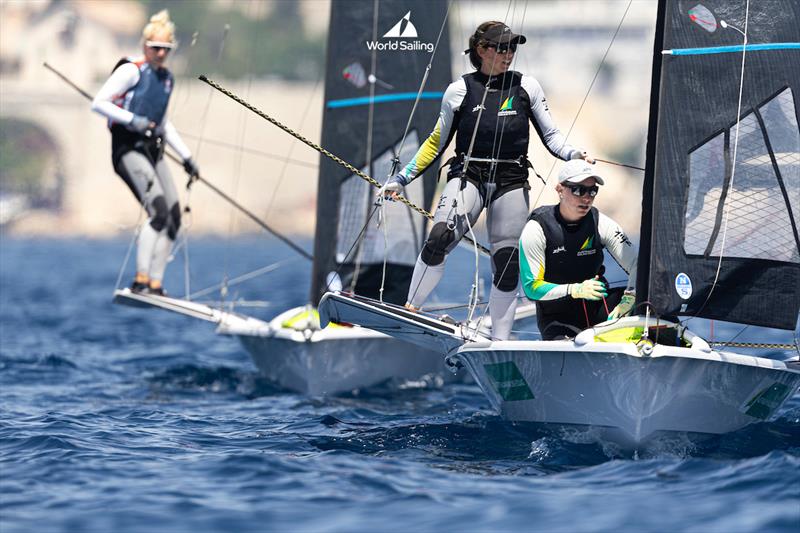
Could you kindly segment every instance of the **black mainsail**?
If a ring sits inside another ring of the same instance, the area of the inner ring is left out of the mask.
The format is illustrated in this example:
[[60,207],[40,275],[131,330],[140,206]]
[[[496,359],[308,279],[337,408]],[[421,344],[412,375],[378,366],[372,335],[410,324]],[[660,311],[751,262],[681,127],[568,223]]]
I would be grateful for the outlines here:
[[[648,301],[658,315],[688,315],[784,329],[794,329],[800,308],[800,119],[800,3],[795,0],[661,0],[659,8],[645,186],[637,294],[639,302]],[[744,32],[747,36],[743,82],[742,61]]]
[[[409,161],[436,122],[443,92],[451,80],[449,36],[446,27],[447,2],[443,0],[409,0],[402,2],[379,2],[375,0],[332,0],[328,43],[322,145],[383,183],[389,175],[395,155],[404,164]],[[313,270],[310,300],[315,305],[331,284],[377,299],[383,275],[384,256],[387,261],[384,300],[396,303],[404,303],[414,263],[424,237],[426,219],[399,203],[388,203],[379,229],[377,213],[369,220],[377,190],[323,155],[320,160]],[[407,187],[405,196],[417,205],[429,209],[434,194],[436,173],[431,171]],[[404,143],[402,139],[427,66],[443,24],[443,31],[426,84]]]

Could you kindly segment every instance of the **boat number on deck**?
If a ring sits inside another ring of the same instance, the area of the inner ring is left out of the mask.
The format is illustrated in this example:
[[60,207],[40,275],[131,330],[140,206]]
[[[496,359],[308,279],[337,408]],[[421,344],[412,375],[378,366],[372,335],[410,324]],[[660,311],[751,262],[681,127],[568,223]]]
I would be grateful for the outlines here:
[[676,276],[675,283],[675,287],[676,291],[681,298],[686,300],[690,298],[692,294],[692,283],[688,275],[681,272]]
[[498,394],[506,401],[517,401],[534,399],[533,393],[516,365],[513,361],[500,363],[484,364],[484,368]]

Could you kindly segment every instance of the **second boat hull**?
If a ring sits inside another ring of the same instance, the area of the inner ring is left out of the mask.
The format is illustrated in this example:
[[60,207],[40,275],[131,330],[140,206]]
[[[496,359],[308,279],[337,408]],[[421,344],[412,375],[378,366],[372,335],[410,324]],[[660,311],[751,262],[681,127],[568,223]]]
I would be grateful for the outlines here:
[[790,368],[778,361],[723,352],[706,353],[692,349],[657,345],[649,355],[641,355],[633,344],[594,343],[579,348],[571,341],[498,342],[485,347],[465,346],[457,355],[483,390],[493,407],[507,420],[603,428],[603,433],[625,447],[636,447],[664,432],[708,433],[719,434],[734,431],[751,423],[770,419],[785,401],[795,393],[800,385],[800,370]]

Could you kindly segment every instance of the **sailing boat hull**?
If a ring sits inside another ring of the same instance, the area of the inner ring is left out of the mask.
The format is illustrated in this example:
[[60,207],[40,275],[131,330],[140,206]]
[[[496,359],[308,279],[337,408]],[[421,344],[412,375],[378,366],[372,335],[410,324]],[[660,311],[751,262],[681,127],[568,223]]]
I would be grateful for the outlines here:
[[634,344],[593,342],[580,346],[572,341],[494,342],[485,346],[465,345],[455,357],[464,364],[496,410],[507,420],[596,428],[604,440],[609,440],[625,448],[637,448],[665,432],[720,434],[737,430],[751,423],[767,420],[800,388],[800,367],[791,368],[782,362],[731,353],[656,345],[648,355],[642,355]]
[[435,385],[460,379],[447,368],[441,352],[421,349],[378,332],[358,327],[335,327],[303,330],[285,326],[286,319],[303,312],[304,308],[297,308],[286,311],[260,327],[239,327],[220,323],[217,333],[237,336],[263,376],[282,388],[313,396],[336,394],[370,387],[390,381],[403,385]]

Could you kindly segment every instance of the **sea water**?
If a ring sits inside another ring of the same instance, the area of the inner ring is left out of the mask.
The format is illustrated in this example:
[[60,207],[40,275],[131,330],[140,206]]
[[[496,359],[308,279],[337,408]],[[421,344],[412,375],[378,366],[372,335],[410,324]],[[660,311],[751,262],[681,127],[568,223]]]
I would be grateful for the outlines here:
[[[382,386],[329,398],[311,398],[280,390],[259,377],[251,360],[235,340],[215,335],[211,324],[160,311],[133,309],[111,304],[111,295],[128,246],[126,241],[56,240],[16,240],[3,236],[0,247],[0,529],[3,533],[41,531],[213,531],[282,530],[305,531],[796,531],[800,530],[800,397],[794,397],[778,419],[698,444],[675,436],[643,454],[623,455],[590,434],[552,434],[534,426],[504,422],[491,409],[476,385],[409,387]],[[245,284],[229,287],[226,300],[262,300],[262,307],[239,309],[266,318],[307,300],[310,265],[279,244],[258,237],[232,240],[200,240],[189,243],[190,290],[197,290],[269,264],[287,260],[281,267]],[[470,251],[448,265],[445,285],[456,278],[468,280],[443,296],[456,301],[467,297],[473,265]],[[169,268],[167,287],[176,296],[185,291],[183,249]],[[720,340],[740,333],[738,326],[718,324],[714,333]],[[753,340],[785,341],[778,332],[760,330]],[[132,271],[129,264],[122,281],[127,285]]]

